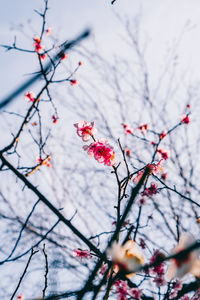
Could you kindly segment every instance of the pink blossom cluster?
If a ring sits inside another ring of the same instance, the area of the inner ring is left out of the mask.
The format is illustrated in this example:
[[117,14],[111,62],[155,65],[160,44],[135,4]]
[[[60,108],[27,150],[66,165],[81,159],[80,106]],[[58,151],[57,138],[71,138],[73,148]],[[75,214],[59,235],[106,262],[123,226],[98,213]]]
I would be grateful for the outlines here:
[[[164,278],[165,271],[164,268],[165,264],[163,263],[161,263],[150,269],[150,273],[151,271],[155,276],[154,280],[153,280],[156,284],[159,287],[166,284],[166,282]],[[158,259],[163,257],[163,254],[158,250],[156,250],[153,255],[151,259],[150,258],[150,263],[155,263]]]
[[93,138],[94,142],[89,145],[83,146],[83,150],[87,151],[88,155],[95,158],[99,163],[103,163],[108,166],[112,166],[116,163],[115,158],[115,153],[112,146],[108,144],[107,140],[105,139],[96,140],[94,136],[97,132],[94,122],[89,123],[89,122],[84,121],[80,121],[79,123],[74,124],[74,125],[77,129],[77,134],[81,137],[84,142],[88,141],[91,137]]
[[36,97],[36,95],[31,91],[27,92],[25,95],[25,99],[28,101],[34,102]]
[[181,123],[188,124],[190,123],[190,120],[188,115],[182,115],[181,118]]
[[167,132],[168,131],[164,130],[160,133],[159,138],[160,136],[160,140],[164,139],[167,134]]
[[58,121],[58,117],[55,115],[53,115],[52,117],[52,121],[55,125]]
[[118,280],[115,282],[116,292],[118,295],[118,300],[125,300],[130,298],[130,296],[135,299],[140,300],[142,295],[142,291],[137,288],[130,288],[127,283],[127,281],[119,280]]
[[151,187],[146,188],[142,193],[142,196],[145,196],[150,197],[158,193],[157,185],[156,184],[152,182],[150,186]]
[[41,165],[46,165],[47,167],[51,167],[50,160],[51,159],[49,155],[46,159],[42,159],[40,156],[37,160],[37,163]]
[[133,129],[127,124],[126,123],[122,123],[122,125],[124,129],[125,134],[132,134],[133,133]]
[[87,250],[75,249],[72,254],[74,257],[85,258],[91,258],[91,255],[89,250]]
[[139,237],[140,243],[141,244],[139,244],[142,249],[146,249],[146,244],[144,239],[140,238]]
[[148,131],[148,124],[142,124],[138,127],[136,128],[142,132],[142,134],[144,134],[145,136],[147,129]]
[[34,42],[35,51],[39,54],[41,54],[42,50],[44,50],[45,47],[42,45],[41,46],[41,41],[39,37],[37,36],[36,36],[33,38]]
[[86,152],[87,150],[88,155],[95,158],[99,163],[104,163],[104,165],[111,166],[112,166],[116,163],[115,158],[115,152],[113,151],[113,147],[110,145],[108,143],[106,139],[102,139],[92,143],[88,146],[83,146],[83,148]]
[[74,79],[71,79],[70,82],[71,85],[74,86],[78,85],[79,84],[78,80]]
[[169,296],[169,299],[173,299],[173,298],[177,297],[178,293],[182,288],[182,283],[180,281],[176,281],[174,284],[173,288]]
[[167,160],[168,159],[170,155],[169,151],[161,149],[162,148],[158,148],[157,151],[160,156],[165,160]]

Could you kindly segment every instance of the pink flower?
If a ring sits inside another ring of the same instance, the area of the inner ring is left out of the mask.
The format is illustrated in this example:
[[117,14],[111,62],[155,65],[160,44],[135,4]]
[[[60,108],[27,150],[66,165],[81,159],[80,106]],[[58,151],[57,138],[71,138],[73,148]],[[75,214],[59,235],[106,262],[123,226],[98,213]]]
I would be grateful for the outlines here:
[[107,250],[107,254],[112,257],[111,258],[114,264],[118,267],[118,271],[123,270],[128,272],[130,273],[125,276],[130,277],[131,277],[135,274],[130,272],[136,272],[143,263],[144,262],[144,258],[142,253],[138,250],[136,243],[132,240],[128,240],[124,245],[120,245],[119,243],[115,242],[113,242],[112,247]]
[[[200,264],[199,253],[200,253],[199,249],[197,249],[190,252],[189,252],[180,258],[172,259],[171,258],[171,263],[168,269],[167,274],[167,278],[172,279],[176,277],[177,278],[182,278],[185,274],[190,273],[197,277],[200,277]],[[191,234],[187,233],[181,237],[179,242],[178,245],[174,248],[173,253],[176,254],[192,245],[195,241],[194,237]]]
[[95,127],[95,123],[93,122],[86,122],[85,120],[83,121],[78,122],[80,123],[76,123],[73,125],[77,128],[77,132],[78,136],[82,137],[82,139],[85,143],[86,142],[97,133],[97,131]]
[[[156,275],[153,281],[155,282],[157,287],[158,287],[162,286],[166,284],[166,282],[164,278],[164,272],[165,274],[164,265],[165,267],[164,263],[161,263],[157,265],[150,269],[150,271]],[[158,250],[156,250],[153,255],[151,259],[150,260],[151,263],[153,263],[160,259],[164,257],[164,255]]]
[[142,191],[142,196],[150,196],[150,197],[158,193],[157,186],[155,183],[151,183],[150,187],[145,189],[143,193]]
[[163,131],[162,131],[159,137],[160,137],[160,140],[164,138],[167,134],[167,131],[165,130]]
[[46,165],[47,167],[51,167],[51,166],[50,162],[49,162],[51,158],[50,157],[49,155],[46,159],[42,159],[40,156],[37,160],[38,164],[42,165]]
[[162,179],[165,180],[167,179],[167,173],[163,173],[161,176]]
[[128,296],[129,287],[127,283],[127,281],[119,280],[115,283],[116,287],[116,291],[118,295],[118,300],[124,300],[128,299],[125,297]]
[[189,116],[187,115],[182,115],[181,118],[181,123],[189,124],[190,122]]
[[130,295],[135,299],[140,300],[142,295],[142,291],[137,288],[134,288],[130,289]]
[[45,60],[47,56],[44,52],[43,54],[40,54],[40,56],[41,60]]
[[40,44],[41,40],[40,40],[39,36],[36,35],[36,37],[35,35],[33,39],[36,43]]
[[158,287],[162,286],[166,284],[166,282],[163,275],[158,275],[160,276],[156,276],[153,281],[154,282],[155,282],[157,287]]
[[61,60],[66,60],[68,58],[68,54],[63,52],[63,54],[62,52],[60,56]]
[[104,163],[104,165],[111,166],[112,166],[116,163],[115,158],[115,152],[113,151],[113,147],[108,144],[106,139],[102,139],[98,141],[90,144],[89,146],[84,146],[83,148],[86,152],[87,150],[88,155],[95,158],[99,163]]
[[71,81],[70,79],[70,84],[73,86],[78,85],[80,83],[76,80],[72,79]]
[[190,300],[189,296],[185,295],[181,297],[180,300]]
[[29,92],[25,94],[25,99],[28,101],[34,102],[36,97],[36,96],[33,92],[29,91]]
[[45,47],[39,43],[37,42],[34,43],[35,50],[39,55],[43,49],[44,50]]
[[106,263],[103,263],[103,264],[99,272],[102,276],[104,273],[105,273],[108,266]]
[[157,151],[160,156],[165,160],[167,160],[168,159],[170,155],[169,151],[161,149],[162,148],[158,148]]
[[126,123],[122,123],[122,125],[124,128],[125,134],[132,134],[133,133],[133,129],[128,125]]
[[179,281],[178,281],[174,284],[173,289],[170,295],[169,294],[169,299],[173,299],[173,298],[177,297],[178,293],[182,288],[182,283]]
[[142,134],[144,134],[145,136],[147,129],[148,131],[148,124],[142,124],[138,127],[136,128],[142,132]]
[[58,116],[57,118],[54,114],[52,117],[52,119],[54,124],[56,124],[58,121]]
[[140,246],[143,250],[144,249],[146,248],[146,244],[144,240],[145,239],[140,238],[139,241],[140,239]]
[[131,156],[131,150],[129,148],[125,148],[125,150],[124,150],[126,155],[129,157]]
[[85,258],[91,258],[91,256],[90,251],[87,250],[75,249],[72,254],[74,257]]
[[143,197],[139,199],[138,202],[139,205],[145,205],[146,204],[146,200],[145,197]]

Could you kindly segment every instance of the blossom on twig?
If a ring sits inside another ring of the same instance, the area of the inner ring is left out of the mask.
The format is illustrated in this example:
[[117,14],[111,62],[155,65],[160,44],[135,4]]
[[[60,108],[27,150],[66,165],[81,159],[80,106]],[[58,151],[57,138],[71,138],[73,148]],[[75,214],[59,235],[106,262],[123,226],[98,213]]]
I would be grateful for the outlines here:
[[190,123],[190,120],[188,115],[182,115],[181,118],[181,123],[188,124]]
[[34,102],[36,97],[36,95],[31,91],[27,92],[25,95],[25,99],[28,101]]
[[115,152],[113,151],[113,147],[110,145],[108,143],[106,139],[102,139],[92,143],[88,146],[83,146],[83,148],[86,152],[87,150],[88,155],[95,158],[99,163],[104,163],[104,165],[111,166],[115,165],[116,161],[115,160]]
[[138,127],[136,128],[142,132],[142,134],[144,134],[145,135],[148,129],[148,124],[142,124]]
[[91,256],[90,251],[88,250],[75,249],[75,251],[74,249],[72,254],[74,257],[85,258],[90,258]]
[[127,124],[126,123],[122,123],[123,129],[124,127],[125,134],[132,134],[133,133],[133,129]]
[[82,139],[85,143],[86,142],[97,133],[97,129],[95,127],[95,123],[93,122],[89,123],[91,122],[87,122],[84,120],[82,121],[78,122],[80,123],[76,123],[73,125],[77,128],[77,132],[78,136],[82,137]]
[[134,274],[144,262],[144,258],[142,253],[138,250],[136,243],[132,240],[128,240],[124,245],[120,245],[119,243],[115,242],[113,242],[112,247],[107,250],[107,254],[112,257],[111,258],[114,264],[118,267],[118,271],[125,271],[129,273],[131,273],[126,275],[128,277],[132,277]]
[[[170,260],[171,263],[168,269],[167,274],[167,278],[171,279],[176,278],[181,278],[188,273],[190,273],[197,277],[200,277],[200,261],[199,257],[200,251],[199,249],[196,249],[194,250],[183,255],[182,254],[180,258],[174,258]],[[194,242],[195,244],[195,239],[192,234],[186,233],[181,237],[179,242],[177,246],[172,250],[173,254],[176,254],[192,245]]]

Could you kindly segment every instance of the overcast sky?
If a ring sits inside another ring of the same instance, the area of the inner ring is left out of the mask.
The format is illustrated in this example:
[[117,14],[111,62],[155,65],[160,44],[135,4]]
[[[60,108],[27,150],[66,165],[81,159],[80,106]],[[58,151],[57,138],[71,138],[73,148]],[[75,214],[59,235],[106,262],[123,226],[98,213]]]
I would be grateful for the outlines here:
[[[158,66],[162,61],[165,52],[175,38],[179,36],[186,24],[189,24],[186,29],[180,48],[180,64],[183,68],[192,69],[193,76],[198,76],[200,64],[199,60],[200,46],[199,38],[200,34],[200,5],[199,0],[167,0],[163,1],[157,0],[117,0],[114,6],[110,5],[110,0],[50,0],[49,3],[48,25],[53,27],[54,33],[59,33],[59,39],[71,38],[75,36],[86,27],[91,28],[99,45],[108,55],[112,55],[113,51],[120,53],[124,51],[117,38],[121,31],[121,27],[114,14],[113,11],[123,17],[127,16],[132,19],[140,10],[142,13],[142,30],[149,40],[149,46],[148,59],[152,64],[152,68]],[[40,18],[35,14],[34,9],[40,10],[43,6],[43,0],[8,0],[6,1],[0,0],[0,44],[11,44],[16,33],[10,30],[14,25],[24,24],[27,34],[27,40],[32,38],[31,33],[37,33],[40,27]],[[29,60],[26,61],[26,56],[18,54],[16,60],[16,53],[7,54],[0,48],[0,63],[1,67],[0,74],[2,86],[1,87],[1,95],[4,95],[22,79],[21,77],[28,69]],[[23,46],[24,41],[21,36],[18,40],[19,46]],[[27,23],[28,19],[32,21],[31,29]]]

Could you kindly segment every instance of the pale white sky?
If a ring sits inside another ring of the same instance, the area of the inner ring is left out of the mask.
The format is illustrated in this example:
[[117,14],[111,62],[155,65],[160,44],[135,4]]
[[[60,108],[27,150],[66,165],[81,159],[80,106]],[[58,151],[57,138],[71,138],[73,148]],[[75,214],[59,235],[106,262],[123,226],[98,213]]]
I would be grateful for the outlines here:
[[[200,48],[200,43],[199,39],[200,33],[200,4],[198,0],[167,0],[163,1],[157,0],[117,0],[112,7],[109,0],[49,0],[48,25],[53,27],[54,32],[62,39],[71,38],[75,36],[87,26],[91,28],[100,47],[107,55],[113,55],[113,52],[123,55],[123,46],[118,38],[122,31],[120,24],[114,15],[113,11],[122,17],[134,18],[138,12],[142,12],[142,32],[148,38],[149,42],[147,57],[151,67],[156,71],[162,63],[165,52],[171,46],[173,41],[181,34],[186,23],[188,22],[179,51],[180,56],[179,63],[183,70],[191,68],[193,76],[198,76],[200,64],[199,58]],[[16,33],[9,29],[14,25],[24,24],[25,31],[27,31],[27,38],[18,35],[18,45],[23,47],[24,44],[31,46],[32,34],[37,33],[40,27],[40,18],[34,13],[34,9],[38,9],[42,8],[43,0],[26,1],[28,0],[8,0],[6,1],[0,0],[0,44],[11,44]],[[28,73],[33,62],[31,62],[29,56],[18,54],[16,60],[16,53],[5,54],[4,50],[0,49],[0,61],[1,69],[0,73],[1,87],[1,97],[20,83],[22,79],[22,74]],[[31,19],[33,26],[26,23]]]

